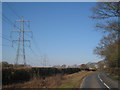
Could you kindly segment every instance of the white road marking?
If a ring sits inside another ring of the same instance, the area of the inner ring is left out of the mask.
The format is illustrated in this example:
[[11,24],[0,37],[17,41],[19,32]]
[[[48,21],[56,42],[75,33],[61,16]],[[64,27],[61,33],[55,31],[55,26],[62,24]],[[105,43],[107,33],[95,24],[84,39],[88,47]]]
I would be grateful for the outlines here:
[[105,83],[103,81],[100,77],[100,74],[98,74],[98,77],[100,80],[104,85],[105,86],[109,89],[111,88]]
[[85,80],[85,76],[84,79],[83,79],[81,84],[80,87],[80,88],[84,88],[82,87]]
[[106,87],[110,89],[109,86],[104,83],[103,83]]
[[100,78],[100,76],[98,75],[99,80]]
[[103,82],[101,78],[100,80],[102,82]]

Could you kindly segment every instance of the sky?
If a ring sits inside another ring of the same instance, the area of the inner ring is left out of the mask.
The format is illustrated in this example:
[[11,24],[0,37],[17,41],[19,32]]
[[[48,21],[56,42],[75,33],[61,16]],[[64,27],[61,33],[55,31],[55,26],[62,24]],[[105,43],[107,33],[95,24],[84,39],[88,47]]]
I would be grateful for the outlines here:
[[[102,34],[100,32],[96,31],[95,26],[96,21],[91,19],[90,16],[93,15],[91,8],[96,5],[96,2],[17,2],[5,3],[6,2],[2,3],[2,16],[3,14],[2,23],[2,33],[3,37],[2,41],[2,60],[10,63],[14,63],[15,61],[17,47],[17,43],[14,43],[12,48],[12,44],[11,40],[15,40],[18,38],[18,34],[14,32],[13,34],[12,32],[12,38],[10,38],[10,34],[12,30],[18,30],[13,25],[16,20],[20,20],[19,16],[23,16],[25,20],[30,20],[30,28],[28,28],[29,23],[25,23],[25,30],[31,30],[33,33],[33,38],[30,38],[31,34],[26,32],[25,37],[26,40],[31,40],[31,47],[28,47],[29,43],[25,43],[26,56],[26,60],[27,64],[29,64],[33,66],[41,66],[43,65],[43,61],[42,57],[46,57],[47,59],[47,65],[52,65],[50,66],[57,65],[63,65],[61,64],[72,65],[76,64],[79,65],[84,63],[93,62],[97,62],[101,60],[101,58],[96,55],[92,54],[94,49],[98,44],[99,40],[102,38]],[[21,23],[17,22],[16,23],[17,27],[19,27]],[[19,63],[23,63],[22,57],[21,59],[20,57]]]

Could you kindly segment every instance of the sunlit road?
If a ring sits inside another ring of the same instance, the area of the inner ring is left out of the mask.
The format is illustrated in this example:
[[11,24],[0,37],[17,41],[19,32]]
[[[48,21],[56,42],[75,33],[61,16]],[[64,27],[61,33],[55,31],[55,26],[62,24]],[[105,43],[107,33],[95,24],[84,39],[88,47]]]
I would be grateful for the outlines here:
[[80,88],[102,88],[107,89],[111,89],[115,88],[113,89],[117,88],[117,90],[119,86],[117,85],[119,84],[117,80],[114,80],[106,75],[105,73],[100,72],[96,72],[94,73],[89,75],[84,78]]

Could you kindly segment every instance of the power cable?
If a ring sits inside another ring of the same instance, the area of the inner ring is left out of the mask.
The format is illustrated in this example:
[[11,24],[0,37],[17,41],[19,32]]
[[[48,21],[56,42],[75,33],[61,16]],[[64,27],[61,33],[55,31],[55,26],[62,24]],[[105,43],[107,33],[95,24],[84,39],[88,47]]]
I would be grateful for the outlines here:
[[11,40],[6,38],[2,36],[0,36],[1,37],[6,40],[11,41]]
[[[19,14],[7,3],[6,4],[11,11],[17,18],[21,18]],[[26,22],[25,24],[30,30],[30,21],[27,26]]]
[[20,18],[20,17],[14,9],[7,3],[6,4],[8,7],[14,14],[16,16],[19,18]]
[[[3,14],[3,18],[7,20],[8,21],[7,24],[9,21],[9,25],[10,24],[18,29],[21,29],[19,27],[15,25],[12,21]],[[5,22],[6,22],[6,21],[5,20]]]

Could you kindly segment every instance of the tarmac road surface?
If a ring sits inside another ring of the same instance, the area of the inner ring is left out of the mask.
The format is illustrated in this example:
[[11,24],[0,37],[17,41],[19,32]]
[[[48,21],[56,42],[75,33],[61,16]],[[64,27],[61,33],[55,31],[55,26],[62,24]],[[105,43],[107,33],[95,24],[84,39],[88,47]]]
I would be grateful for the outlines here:
[[80,88],[98,88],[109,89],[107,90],[112,89],[113,89],[116,90],[114,89],[120,90],[120,86],[118,82],[118,80],[115,80],[109,77],[104,73],[102,72],[96,72],[94,73],[89,75],[84,78],[83,80]]

